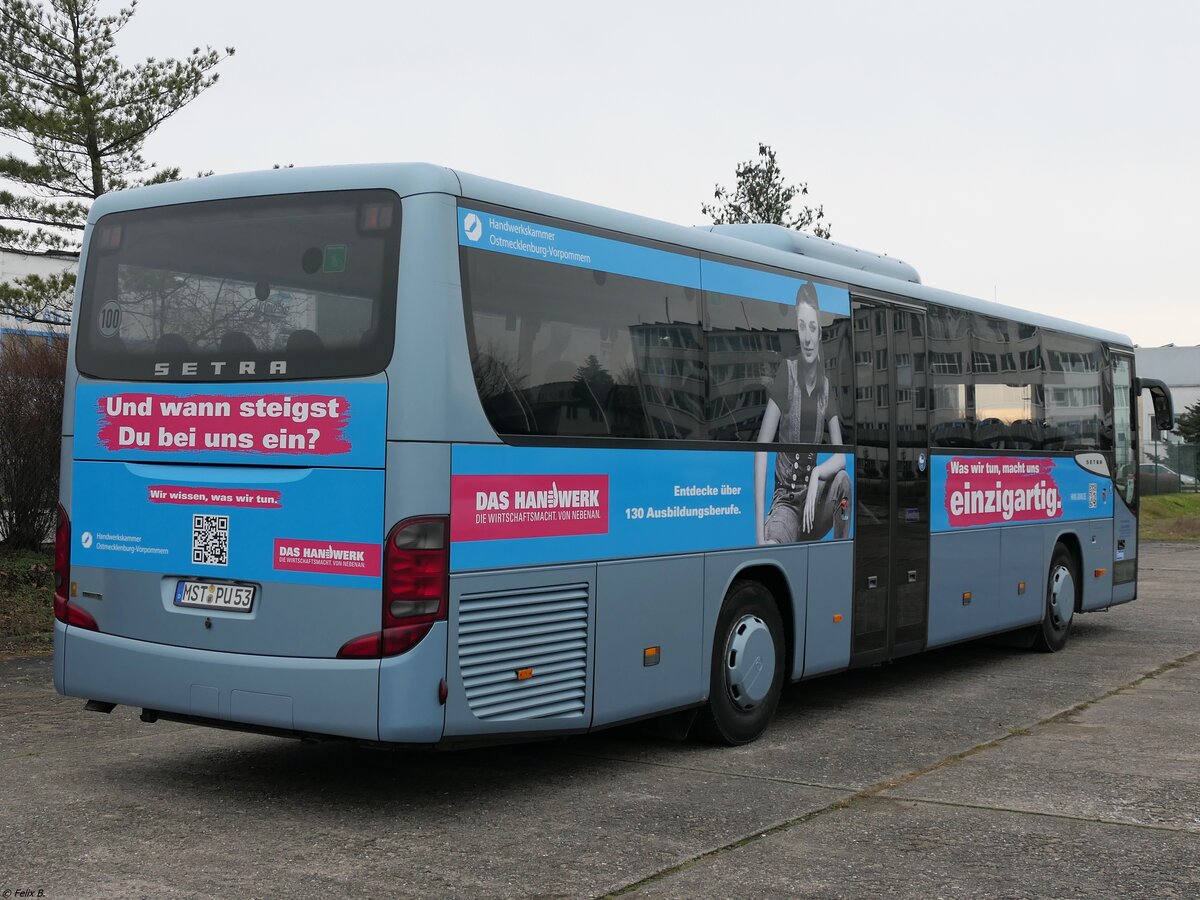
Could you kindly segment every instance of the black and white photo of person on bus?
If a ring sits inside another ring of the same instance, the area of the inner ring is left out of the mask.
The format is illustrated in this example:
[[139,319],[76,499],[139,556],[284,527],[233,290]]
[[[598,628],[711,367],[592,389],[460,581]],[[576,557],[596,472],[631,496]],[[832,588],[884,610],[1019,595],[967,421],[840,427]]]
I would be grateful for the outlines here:
[[[754,475],[756,539],[758,544],[788,543],[821,539],[832,530],[836,539],[848,537],[851,488],[844,453],[834,453],[818,464],[817,451],[780,450],[776,453],[774,489],[768,514],[763,516],[768,454],[764,451],[755,452]],[[781,362],[771,389],[757,440],[761,443],[842,445],[843,441],[837,394],[831,387],[822,364],[820,310],[816,287],[807,281],[797,291],[795,307],[798,338],[798,349]]]

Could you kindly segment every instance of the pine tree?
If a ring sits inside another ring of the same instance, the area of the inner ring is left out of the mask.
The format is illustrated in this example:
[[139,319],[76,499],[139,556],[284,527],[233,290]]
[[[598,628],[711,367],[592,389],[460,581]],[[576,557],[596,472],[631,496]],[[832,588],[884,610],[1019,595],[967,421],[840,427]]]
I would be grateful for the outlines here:
[[807,183],[787,184],[777,163],[775,151],[769,146],[760,142],[758,146],[758,159],[740,163],[735,169],[737,182],[733,192],[718,183],[714,193],[715,204],[702,204],[701,213],[710,216],[715,224],[756,223],[778,224],[791,229],[806,231],[810,229],[815,236],[826,239],[831,238],[831,225],[820,223],[824,216],[823,205],[815,208],[803,206],[796,212],[792,209],[795,198],[808,195]]
[[584,364],[578,367],[574,380],[576,387],[576,394],[582,398],[587,396],[589,392],[606,394],[614,383],[613,377],[601,363],[597,356],[591,354],[585,359]]
[[[137,0],[112,15],[99,15],[99,0],[0,0],[0,133],[26,145],[28,159],[11,153],[0,158],[0,180],[13,189],[0,189],[0,245],[29,252],[52,250],[77,251],[91,201],[107,191],[179,179],[179,168],[160,168],[143,157],[144,142],[151,133],[218,80],[215,67],[235,49],[194,48],[185,59],[150,59],[128,67],[121,64],[114,50],[116,37],[136,12]],[[35,321],[67,321],[76,276],[69,272],[49,278],[30,276],[0,287],[0,312]]]
[[1192,444],[1200,444],[1200,401],[1197,401],[1176,416],[1176,426],[1173,432],[1183,438],[1185,442]]

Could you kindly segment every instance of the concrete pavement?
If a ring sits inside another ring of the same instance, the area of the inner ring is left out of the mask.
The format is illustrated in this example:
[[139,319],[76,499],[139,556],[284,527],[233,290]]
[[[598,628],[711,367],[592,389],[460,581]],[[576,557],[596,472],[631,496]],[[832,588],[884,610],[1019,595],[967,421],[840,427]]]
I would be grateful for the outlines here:
[[48,659],[0,661],[0,774],[5,806],[0,822],[0,891],[43,890],[46,897],[143,896],[595,896],[630,893],[669,897],[790,896],[1066,896],[1200,896],[1200,546],[1145,545],[1141,565],[1141,600],[1111,611],[1082,616],[1064,653],[1045,655],[973,643],[788,688],[775,723],[756,744],[732,749],[660,741],[632,729],[539,744],[448,753],[378,751],[339,744],[315,745],[166,723],[144,726],[130,708],[99,716],[52,692]]

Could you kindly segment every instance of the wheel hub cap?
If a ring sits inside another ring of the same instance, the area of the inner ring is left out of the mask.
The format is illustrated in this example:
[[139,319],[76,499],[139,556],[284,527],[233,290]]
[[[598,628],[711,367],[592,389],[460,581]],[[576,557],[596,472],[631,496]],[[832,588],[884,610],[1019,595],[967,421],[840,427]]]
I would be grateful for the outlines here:
[[775,646],[769,629],[762,619],[749,615],[741,618],[733,627],[725,654],[726,680],[730,695],[736,705],[745,710],[753,709],[766,697],[770,690],[775,668]]
[[1063,566],[1059,566],[1054,570],[1050,584],[1050,594],[1049,601],[1052,624],[1057,631],[1069,626],[1073,615],[1076,591],[1073,577],[1069,569]]

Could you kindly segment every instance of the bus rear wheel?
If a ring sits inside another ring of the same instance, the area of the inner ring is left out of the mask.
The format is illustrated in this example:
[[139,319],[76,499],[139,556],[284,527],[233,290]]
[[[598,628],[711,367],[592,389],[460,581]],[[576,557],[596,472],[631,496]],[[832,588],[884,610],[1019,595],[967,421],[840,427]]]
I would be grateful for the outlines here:
[[1054,549],[1047,577],[1045,614],[1042,622],[1035,632],[1034,645],[1037,649],[1046,652],[1055,652],[1064,648],[1069,637],[1080,584],[1077,564],[1072,554],[1063,544],[1057,543]]
[[772,594],[756,581],[740,580],[733,583],[724,599],[715,630],[710,676],[709,702],[701,711],[696,724],[698,734],[710,742],[729,745],[745,744],[758,738],[766,728],[777,706],[782,687],[785,652],[782,620]]

